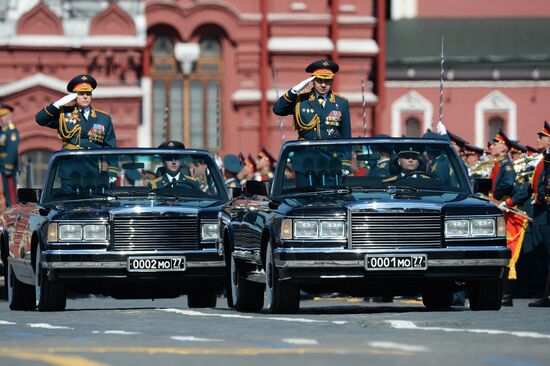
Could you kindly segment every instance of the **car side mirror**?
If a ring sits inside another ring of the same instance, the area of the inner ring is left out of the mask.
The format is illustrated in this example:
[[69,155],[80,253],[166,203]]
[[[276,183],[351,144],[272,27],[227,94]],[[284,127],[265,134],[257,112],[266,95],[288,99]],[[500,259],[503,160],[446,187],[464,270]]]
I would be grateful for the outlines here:
[[487,178],[477,178],[472,180],[473,185],[474,193],[481,193],[485,195],[488,195],[492,187],[492,180]]
[[245,186],[245,194],[248,196],[267,196],[267,188],[265,182],[253,180],[247,180]]
[[38,203],[42,192],[42,189],[25,188],[22,188],[18,189],[17,194],[18,202],[23,204],[28,203]]

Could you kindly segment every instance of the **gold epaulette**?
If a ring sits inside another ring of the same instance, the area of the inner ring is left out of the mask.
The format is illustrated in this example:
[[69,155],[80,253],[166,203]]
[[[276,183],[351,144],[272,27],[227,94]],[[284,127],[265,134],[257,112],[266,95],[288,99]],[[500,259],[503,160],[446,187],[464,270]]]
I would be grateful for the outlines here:
[[394,177],[390,177],[383,180],[383,182],[392,182],[397,180],[397,176],[392,176]]
[[304,90],[298,93],[298,95],[301,95],[308,94],[312,91],[307,89],[305,90]]
[[334,95],[339,97],[340,98],[346,100],[344,101],[348,101],[348,99],[339,93],[333,92]]
[[94,111],[99,112],[106,115],[110,115],[108,113],[102,110],[93,108]]
[[157,183],[162,180],[163,176],[156,178],[150,181],[150,183],[152,187],[152,189],[157,189]]
[[14,123],[10,121],[8,125],[8,129],[13,130],[17,129],[16,128],[14,124],[12,124]]
[[192,176],[184,175],[185,178],[192,181],[196,181],[198,180],[197,178]]

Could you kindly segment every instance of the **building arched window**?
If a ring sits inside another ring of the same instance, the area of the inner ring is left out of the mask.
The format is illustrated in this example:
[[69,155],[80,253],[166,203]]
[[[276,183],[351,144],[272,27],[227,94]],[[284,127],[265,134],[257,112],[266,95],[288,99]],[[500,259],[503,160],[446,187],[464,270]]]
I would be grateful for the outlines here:
[[50,150],[36,149],[34,150],[29,150],[21,154],[20,158],[19,167],[20,174],[18,178],[18,187],[33,188],[42,188],[43,183],[48,166],[48,162],[52,153]]
[[405,136],[408,137],[420,137],[420,122],[417,118],[411,117],[405,121]]
[[185,69],[176,59],[174,52],[176,42],[173,37],[166,34],[160,34],[155,36],[152,47],[152,68],[151,72],[153,81],[152,118],[152,140],[153,146],[157,146],[165,140],[175,140],[182,141],[188,147],[220,150],[220,104],[222,61],[222,45],[219,38],[211,36],[201,38],[198,43],[199,53],[198,57],[192,64],[190,69]]
[[500,128],[504,130],[504,119],[501,117],[496,116],[490,118],[488,124],[488,136],[491,141],[496,135]]

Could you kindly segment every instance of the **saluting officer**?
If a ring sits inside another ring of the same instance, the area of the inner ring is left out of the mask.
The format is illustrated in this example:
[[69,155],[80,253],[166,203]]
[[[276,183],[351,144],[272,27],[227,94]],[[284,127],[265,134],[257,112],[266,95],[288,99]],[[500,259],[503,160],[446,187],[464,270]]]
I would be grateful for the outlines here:
[[[340,67],[331,60],[320,60],[312,63],[304,70],[312,76],[297,84],[279,98],[273,108],[274,114],[282,116],[293,115],[293,125],[298,134],[298,140],[309,140],[343,138],[351,138],[351,125],[348,100],[331,90],[333,80]],[[347,175],[351,170],[351,150],[342,157],[343,170]],[[305,90],[311,81],[314,88]]]
[[[83,74],[75,77],[68,83],[67,88],[69,94],[39,111],[36,115],[35,119],[39,125],[56,129],[60,138],[63,143],[63,149],[75,150],[76,149],[89,149],[116,148],[116,138],[114,128],[112,124],[111,118],[106,112],[96,109],[91,105],[92,99],[92,92],[97,86],[96,80],[90,75]],[[71,105],[67,105],[75,100],[77,104]]]
[[490,196],[500,201],[507,199],[512,195],[515,178],[515,170],[509,156],[509,151],[512,145],[510,140],[501,129],[500,129],[494,138],[491,147],[491,155],[495,158],[495,162],[489,178],[492,180],[492,187],[490,191]]
[[0,164],[4,197],[5,205],[9,207],[11,205],[17,202],[16,195],[16,189],[17,185],[16,178],[18,167],[18,156],[19,134],[14,124],[11,119],[13,108],[8,105],[0,103]]

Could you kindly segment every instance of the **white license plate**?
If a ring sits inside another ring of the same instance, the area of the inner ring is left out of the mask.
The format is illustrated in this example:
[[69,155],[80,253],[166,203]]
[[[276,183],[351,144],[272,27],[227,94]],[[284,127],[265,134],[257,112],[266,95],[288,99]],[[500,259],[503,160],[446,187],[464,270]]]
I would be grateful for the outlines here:
[[130,272],[152,272],[175,271],[186,271],[186,261],[185,257],[129,257],[127,260],[127,270]]
[[375,254],[377,255],[365,254],[365,269],[369,271],[388,270],[427,270],[427,254],[421,254],[404,255],[398,254]]

